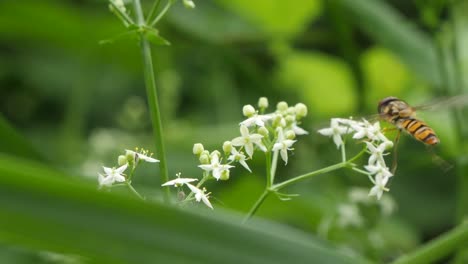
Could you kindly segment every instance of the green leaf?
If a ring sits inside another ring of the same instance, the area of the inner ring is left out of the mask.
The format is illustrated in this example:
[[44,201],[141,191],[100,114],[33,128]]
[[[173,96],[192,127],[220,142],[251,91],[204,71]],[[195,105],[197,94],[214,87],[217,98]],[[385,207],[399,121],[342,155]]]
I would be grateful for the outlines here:
[[214,211],[200,208],[197,212],[185,211],[154,202],[143,202],[130,196],[114,193],[103,193],[98,191],[95,182],[89,183],[77,178],[71,178],[49,169],[43,165],[0,155],[0,236],[0,241],[32,248],[70,254],[76,254],[93,263],[284,263],[291,262],[292,255],[296,263],[364,263],[363,259],[346,255],[307,234],[280,225],[258,220],[245,225],[240,224],[241,217],[218,209]]
[[171,43],[159,35],[159,31],[154,28],[146,27],[144,27],[144,33],[146,38],[152,43],[156,45],[160,45],[167,46]]
[[0,153],[7,153],[15,155],[21,157],[39,160],[43,160],[43,158],[37,151],[29,141],[25,138],[11,126],[5,118],[0,114]]
[[416,73],[421,77],[430,82],[436,85],[440,85],[440,80],[438,72],[436,51],[432,41],[431,37],[418,30],[415,25],[406,19],[388,4],[380,0],[340,0],[344,8],[351,17],[352,21],[356,22],[359,27],[378,42],[393,52]]

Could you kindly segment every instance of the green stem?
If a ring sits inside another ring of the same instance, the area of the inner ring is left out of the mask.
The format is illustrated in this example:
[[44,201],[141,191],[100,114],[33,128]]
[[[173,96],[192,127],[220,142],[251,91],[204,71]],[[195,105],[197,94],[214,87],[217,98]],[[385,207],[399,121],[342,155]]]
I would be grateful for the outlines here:
[[149,13],[148,14],[146,20],[146,24],[150,24],[150,22],[153,18],[156,13],[157,10],[161,1],[162,0],[156,0],[154,1]]
[[267,197],[270,192],[270,190],[269,189],[265,189],[263,193],[261,195],[257,200],[243,220],[242,223],[246,223],[256,212],[260,206],[264,201]]
[[278,150],[273,152],[273,158],[271,162],[270,178],[271,184],[272,182],[273,184],[276,173],[277,166],[278,160],[279,152]]
[[[144,71],[146,90],[153,128],[153,135],[156,145],[156,150],[160,163],[161,183],[167,182],[169,179],[168,175],[167,162],[165,151],[163,136],[163,131],[160,111],[153,66],[150,44],[143,34],[140,37],[140,43],[144,65]],[[138,23],[141,27],[145,25],[145,21],[142,10],[140,0],[134,0],[134,7]],[[165,187],[165,193],[164,200],[169,203],[170,200],[170,189]]]
[[403,256],[397,259],[393,264],[405,264],[428,263],[434,263],[459,248],[466,247],[468,240],[468,223],[464,223],[456,227],[450,231],[444,234],[422,246],[418,249],[412,253]]
[[169,9],[171,6],[173,2],[173,0],[169,0],[161,11],[151,23],[150,26],[153,27],[155,26],[158,21],[162,18]]
[[130,191],[134,194],[139,198],[143,200],[145,200],[144,197],[141,196],[133,187],[130,183],[126,182],[126,184]]
[[273,185],[271,188],[272,190],[277,191],[283,188],[295,183],[311,177],[326,173],[349,166],[351,164],[347,162],[340,162],[342,163],[335,164],[315,171],[301,175],[285,181],[281,183]]
[[112,7],[115,10],[110,10],[119,17],[119,19],[123,20],[123,21],[128,24],[124,25],[127,27],[130,25],[134,24],[134,22],[132,18],[126,13],[121,11],[111,0],[109,3]]
[[267,188],[269,188],[273,183],[273,181],[271,173],[271,151],[267,151],[265,154],[266,158],[266,170]]

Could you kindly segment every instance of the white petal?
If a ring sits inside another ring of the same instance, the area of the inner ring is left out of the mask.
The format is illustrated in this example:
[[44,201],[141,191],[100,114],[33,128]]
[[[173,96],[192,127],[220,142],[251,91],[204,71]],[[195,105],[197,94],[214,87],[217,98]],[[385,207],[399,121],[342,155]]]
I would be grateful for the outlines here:
[[112,168],[107,167],[103,167],[105,174],[108,175],[112,174],[113,170]]
[[212,165],[204,164],[202,165],[198,165],[198,167],[206,171],[211,171],[213,169]]
[[148,156],[140,155],[139,154],[139,158],[147,162],[154,163],[159,162],[159,160],[153,158]]
[[343,142],[340,135],[339,134],[335,134],[334,136],[333,134],[333,140],[337,147],[338,149],[343,143]]
[[246,169],[250,172],[252,172],[248,165],[245,161],[246,160],[241,159],[240,161],[239,159],[239,163]]
[[221,172],[220,169],[216,168],[217,169],[213,169],[212,174],[215,179],[219,180],[221,176]]
[[329,136],[333,135],[333,129],[331,128],[326,128],[318,130],[318,134],[319,133],[325,136]]
[[231,144],[234,146],[243,146],[245,143],[245,139],[242,137],[237,137],[231,140]]
[[198,193],[202,191],[193,185],[189,183],[186,184],[193,193],[197,194]]
[[128,165],[128,163],[125,164],[120,167],[116,169],[115,170],[116,173],[121,174],[127,169]]
[[206,195],[202,194],[201,197],[201,199],[205,205],[212,209],[214,208],[212,206]]
[[252,157],[253,153],[253,144],[251,143],[246,144],[244,146],[245,150],[249,157]]
[[118,174],[114,176],[114,180],[118,182],[125,182],[126,178],[125,180],[125,177],[119,174]]
[[249,131],[247,127],[242,125],[241,124],[240,130],[240,134],[241,132],[242,137],[248,137],[249,135]]
[[285,149],[283,149],[280,151],[281,157],[285,163],[286,166],[288,159],[287,150]]

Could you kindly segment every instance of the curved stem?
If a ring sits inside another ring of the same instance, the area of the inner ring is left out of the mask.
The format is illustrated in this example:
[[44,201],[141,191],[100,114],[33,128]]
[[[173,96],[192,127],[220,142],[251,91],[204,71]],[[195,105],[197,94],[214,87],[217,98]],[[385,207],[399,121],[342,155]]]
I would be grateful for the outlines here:
[[393,264],[405,264],[428,263],[432,263],[436,262],[459,248],[467,247],[468,239],[468,223],[464,223],[456,227],[450,231],[444,234],[422,246],[414,252],[403,256],[397,259]]
[[264,201],[267,197],[270,192],[270,190],[269,189],[265,189],[263,193],[261,195],[257,200],[243,220],[242,223],[244,223],[248,221],[256,212],[260,206]]
[[[140,43],[143,61],[146,90],[153,129],[153,135],[156,145],[156,150],[160,163],[161,183],[167,182],[169,179],[168,175],[167,162],[165,151],[163,136],[163,131],[160,111],[153,66],[150,44],[148,40],[142,35],[140,37]],[[145,22],[140,2],[140,0],[134,0],[134,7],[139,26],[144,26]],[[165,194],[164,199],[166,202],[170,202],[170,189],[165,187]]]
[[277,191],[281,189],[290,185],[308,178],[329,172],[346,167],[348,167],[350,163],[346,162],[340,162],[342,163],[335,164],[315,171],[301,175],[285,181],[281,183],[273,185],[271,188],[272,190]]
[[134,194],[139,198],[143,200],[145,200],[145,198],[138,193],[133,187],[130,183],[127,182],[126,184],[130,191]]

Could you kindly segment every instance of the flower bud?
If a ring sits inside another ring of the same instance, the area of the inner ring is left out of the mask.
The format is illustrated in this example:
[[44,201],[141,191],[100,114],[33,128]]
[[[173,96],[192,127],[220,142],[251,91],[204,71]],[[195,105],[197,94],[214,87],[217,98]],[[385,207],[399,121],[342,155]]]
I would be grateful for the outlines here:
[[129,159],[128,161],[127,156],[123,155],[119,155],[118,158],[118,165],[121,166],[122,166],[128,163]]
[[265,137],[268,137],[269,132],[267,128],[263,127],[259,127],[261,128],[257,128],[259,129],[257,130],[259,134]]
[[229,141],[225,141],[223,144],[223,150],[226,154],[231,153],[232,147],[232,143]]
[[282,101],[278,103],[277,106],[277,110],[282,111],[286,111],[288,108],[288,104],[286,102]]
[[273,119],[273,123],[272,123],[274,127],[283,127],[287,124],[286,123],[284,119],[281,115],[277,114],[276,114]]
[[251,105],[245,105],[243,108],[243,115],[247,117],[251,117],[252,116],[256,113],[255,108]]
[[204,148],[202,144],[200,143],[196,143],[195,145],[194,143],[193,150],[193,154],[198,155],[200,155],[204,150]]
[[258,102],[258,106],[260,109],[264,109],[268,108],[268,99],[265,97],[260,97]]
[[195,5],[193,1],[191,0],[183,0],[183,3],[185,7],[191,9],[195,8]]
[[220,180],[228,180],[230,177],[230,171],[228,170],[223,170],[220,176]]
[[294,116],[293,115],[289,115],[285,117],[285,120],[287,124],[291,124],[295,122],[296,121]]
[[299,119],[306,116],[308,112],[307,107],[305,104],[301,103],[297,103],[294,108],[295,108],[296,116]]
[[205,150],[206,151],[203,151],[200,155],[199,160],[201,164],[208,164],[210,163],[210,159],[209,152]]
[[[125,157],[127,162],[130,162],[128,163],[133,164],[135,162],[137,162],[138,157],[136,152],[134,151],[126,150]],[[120,160],[119,163],[120,165]],[[138,150],[137,148],[136,150]]]
[[289,130],[285,133],[285,135],[286,139],[293,140],[296,136],[294,132],[295,131]]
[[214,150],[214,151],[210,153],[210,158],[214,158],[212,157],[216,155],[218,158],[222,155],[221,154],[218,150]]

